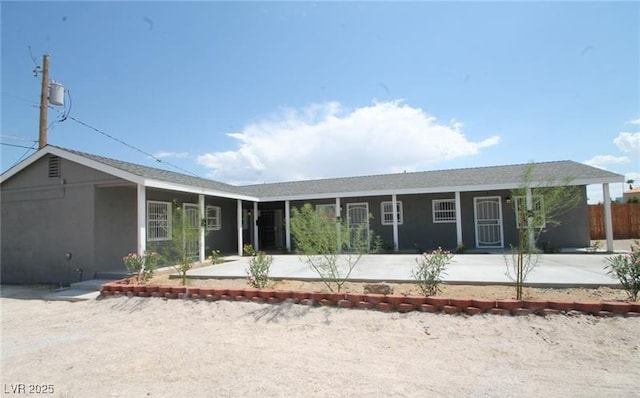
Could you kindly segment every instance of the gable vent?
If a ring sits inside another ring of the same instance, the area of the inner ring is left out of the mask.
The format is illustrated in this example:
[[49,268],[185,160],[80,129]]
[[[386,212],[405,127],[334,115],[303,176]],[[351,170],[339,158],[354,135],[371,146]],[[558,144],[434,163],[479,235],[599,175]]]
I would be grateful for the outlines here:
[[59,178],[61,174],[61,165],[60,158],[57,156],[50,156],[49,158],[48,171],[48,177],[51,178]]

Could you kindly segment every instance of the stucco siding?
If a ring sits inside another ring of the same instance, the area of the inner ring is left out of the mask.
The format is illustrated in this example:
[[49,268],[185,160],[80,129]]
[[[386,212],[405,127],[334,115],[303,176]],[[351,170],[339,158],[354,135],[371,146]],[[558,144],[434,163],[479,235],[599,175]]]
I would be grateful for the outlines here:
[[[49,198],[46,189],[43,196],[36,190],[30,191],[30,199],[4,202],[5,190],[3,185],[2,216],[2,255],[1,274],[3,283],[66,283],[78,281],[78,274],[73,270],[78,267],[90,267],[93,263],[93,238],[94,216],[93,206],[94,188],[90,186],[68,187],[61,188],[60,197]],[[65,253],[71,253],[73,258],[70,262],[66,260]]]
[[97,188],[95,192],[95,221],[94,234],[95,266],[89,271],[124,271],[125,269],[122,258],[129,253],[137,251],[137,242],[136,187],[113,187]]
[[218,230],[210,230],[206,236],[205,241],[205,256],[211,255],[212,250],[218,250],[224,254],[237,254],[237,201],[232,199],[228,199],[212,197],[208,197],[204,200],[206,205],[217,206],[221,208],[221,228]]

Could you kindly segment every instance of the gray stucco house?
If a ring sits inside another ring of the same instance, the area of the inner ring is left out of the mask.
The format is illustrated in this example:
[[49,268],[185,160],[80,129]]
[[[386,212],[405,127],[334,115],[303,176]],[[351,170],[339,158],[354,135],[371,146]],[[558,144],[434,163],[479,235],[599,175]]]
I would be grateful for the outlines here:
[[[54,146],[47,145],[0,176],[1,232],[1,277],[3,283],[66,283],[77,280],[77,275],[70,268],[82,267],[85,277],[93,277],[94,273],[124,269],[122,257],[131,252],[141,252],[170,238],[172,205],[177,204],[193,217],[193,228],[200,228],[200,238],[193,246],[202,261],[213,248],[225,253],[242,253],[243,244],[249,243],[263,250],[290,250],[292,245],[289,223],[290,209],[308,203],[346,219],[352,225],[363,225],[378,235],[389,249],[398,252],[414,252],[418,249],[446,248],[453,249],[461,242],[468,248],[487,249],[505,248],[517,242],[517,225],[513,207],[519,201],[510,197],[510,190],[519,187],[527,164],[450,170],[433,171],[237,186],[125,162]],[[560,226],[548,229],[542,238],[557,247],[587,247],[590,242],[586,185],[602,184],[604,192],[608,250],[612,250],[612,234],[609,199],[609,183],[623,183],[624,176],[571,161],[535,163],[533,181],[547,181],[549,176],[568,176],[571,184],[580,187],[581,204],[564,215]]]

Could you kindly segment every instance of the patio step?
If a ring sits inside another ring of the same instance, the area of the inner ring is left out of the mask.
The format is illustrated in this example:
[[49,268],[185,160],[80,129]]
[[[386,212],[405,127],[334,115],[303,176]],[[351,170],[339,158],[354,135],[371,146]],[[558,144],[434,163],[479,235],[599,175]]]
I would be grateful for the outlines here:
[[94,279],[73,283],[67,288],[62,288],[43,296],[43,299],[51,301],[68,301],[73,302],[85,300],[95,300],[100,294],[101,285],[122,278],[109,278],[107,279]]

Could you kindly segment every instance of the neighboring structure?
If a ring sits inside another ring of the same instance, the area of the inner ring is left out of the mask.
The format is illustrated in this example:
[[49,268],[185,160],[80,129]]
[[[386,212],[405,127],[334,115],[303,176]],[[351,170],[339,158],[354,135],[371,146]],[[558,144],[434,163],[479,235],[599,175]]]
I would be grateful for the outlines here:
[[640,187],[635,187],[637,188],[631,188],[623,193],[622,203],[626,203],[632,200],[640,200]]
[[[396,252],[412,252],[439,247],[453,249],[462,242],[468,248],[488,249],[505,248],[517,244],[517,227],[513,206],[520,201],[510,198],[510,190],[521,187],[521,177],[529,164],[315,180],[243,186],[236,186],[48,145],[0,176],[1,200],[1,274],[3,283],[67,282],[77,280],[76,268],[82,268],[85,277],[92,277],[96,272],[123,269],[122,257],[132,251],[141,253],[170,239],[172,207],[177,204],[190,214],[194,228],[200,228],[200,242],[192,242],[201,261],[213,248],[228,253],[242,253],[243,244],[248,243],[265,250],[292,250],[289,222],[290,209],[308,202],[347,220],[352,226],[363,225],[380,236],[386,247]],[[571,184],[581,187],[581,204],[563,216],[560,226],[547,230],[541,238],[556,247],[586,247],[590,244],[586,185],[603,184],[603,198],[609,198],[609,184],[622,182],[624,176],[570,161],[535,163],[532,183],[547,181],[549,176],[571,178]],[[608,248],[612,250],[610,205],[607,199],[604,207],[610,211],[606,223]]]

